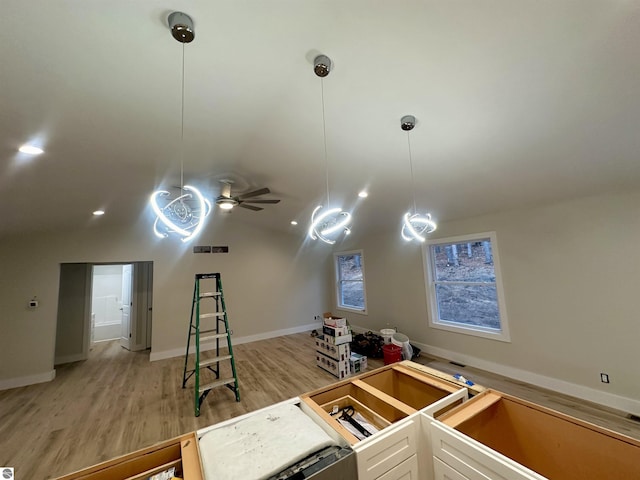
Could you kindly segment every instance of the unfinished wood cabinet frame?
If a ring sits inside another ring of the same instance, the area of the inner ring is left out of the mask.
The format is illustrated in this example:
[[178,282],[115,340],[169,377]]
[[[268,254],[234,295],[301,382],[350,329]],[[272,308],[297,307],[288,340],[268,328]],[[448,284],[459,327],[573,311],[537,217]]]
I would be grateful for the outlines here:
[[[389,365],[336,383],[308,393],[301,396],[302,401],[312,409],[345,438],[352,446],[361,441],[343,427],[328,412],[326,406],[345,396],[350,396],[356,400],[365,407],[392,424],[417,413],[419,409],[413,407],[384,391],[392,392],[394,386],[390,383],[396,374],[405,376],[417,385],[424,385],[425,389],[433,389],[446,393],[433,404],[448,396],[459,391],[463,388],[454,383],[432,376],[427,372],[423,372],[411,368],[414,362],[402,362],[397,364]],[[370,383],[376,384],[381,388],[377,388]]]
[[358,400],[348,395],[339,398],[333,401],[319,406],[331,416],[335,418],[335,415],[331,415],[333,408],[337,407],[339,411],[343,410],[345,407],[350,406],[354,408],[355,413],[359,413],[372,425],[379,429],[382,429],[392,424],[391,422],[379,415],[374,411],[358,401]]
[[174,466],[180,469],[184,480],[203,480],[203,476],[195,431],[131,453],[58,478],[58,480],[145,480],[152,475],[166,470]]
[[[438,418],[443,435],[455,436],[446,428],[455,429],[455,434],[467,437],[470,451],[485,452],[489,464],[496,459],[509,460],[519,466],[523,472],[535,473],[535,478],[560,478],[564,480],[577,480],[607,478],[640,478],[640,467],[637,461],[640,456],[640,441],[545,407],[496,391],[488,390],[462,406],[453,409]],[[442,448],[434,448],[434,455],[442,454]]]

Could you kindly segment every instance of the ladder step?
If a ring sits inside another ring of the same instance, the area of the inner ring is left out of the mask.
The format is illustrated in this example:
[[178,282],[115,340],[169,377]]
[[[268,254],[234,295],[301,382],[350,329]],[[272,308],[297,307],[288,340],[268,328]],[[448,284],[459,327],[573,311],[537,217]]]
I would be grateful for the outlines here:
[[226,360],[230,359],[233,357],[230,355],[221,355],[223,356],[216,357],[202,361],[200,363],[200,368],[203,368],[217,363]]
[[205,298],[214,298],[220,295],[220,292],[202,292],[204,293],[200,294],[200,299]]
[[202,314],[198,317],[201,319],[208,318],[220,317],[224,317],[225,313],[226,312],[216,312],[214,313],[210,313]]
[[[205,333],[211,333],[216,331],[215,327],[210,330],[200,330],[200,335],[201,335]],[[222,333],[216,333],[216,335],[221,335],[221,336],[217,338],[227,337],[227,333],[225,332]],[[191,332],[191,334],[192,336],[196,334],[197,332],[196,328],[194,326],[193,329]],[[202,336],[201,338],[200,336],[200,340],[203,340]]]
[[[216,329],[211,329],[207,330],[201,330],[200,333],[201,335],[204,334],[215,332],[216,332]],[[195,332],[191,334],[194,335],[195,335]]]
[[225,338],[228,336],[228,333],[219,333],[221,334],[216,334],[204,337],[200,337],[200,342],[202,343],[206,342],[210,340]]
[[231,377],[232,378],[221,379],[211,383],[199,387],[199,393],[202,393],[208,390],[210,390],[216,387],[221,386],[228,384],[235,383],[235,378]]

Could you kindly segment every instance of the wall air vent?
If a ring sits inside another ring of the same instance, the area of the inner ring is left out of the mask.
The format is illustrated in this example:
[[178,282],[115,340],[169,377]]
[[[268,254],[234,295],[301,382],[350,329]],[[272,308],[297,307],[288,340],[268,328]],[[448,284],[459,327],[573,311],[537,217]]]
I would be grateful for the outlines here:
[[194,246],[193,248],[193,252],[194,254],[203,253],[229,253],[229,247],[227,246]]

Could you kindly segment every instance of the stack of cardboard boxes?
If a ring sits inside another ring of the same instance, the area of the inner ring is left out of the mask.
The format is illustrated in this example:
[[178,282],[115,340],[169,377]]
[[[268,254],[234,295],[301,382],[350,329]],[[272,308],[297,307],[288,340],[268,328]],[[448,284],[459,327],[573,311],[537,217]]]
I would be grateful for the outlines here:
[[367,366],[367,360],[364,356],[351,353],[350,344],[352,340],[352,335],[348,326],[345,318],[335,317],[329,312],[324,314],[323,329],[323,334],[316,337],[315,341],[316,347],[316,361],[318,366],[340,379],[344,378],[351,374],[366,370]]

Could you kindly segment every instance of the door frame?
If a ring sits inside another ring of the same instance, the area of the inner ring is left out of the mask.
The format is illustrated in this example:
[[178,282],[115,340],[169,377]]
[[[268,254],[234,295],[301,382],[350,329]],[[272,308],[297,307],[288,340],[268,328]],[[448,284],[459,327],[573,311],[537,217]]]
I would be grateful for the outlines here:
[[[120,261],[118,262],[64,262],[59,265],[62,273],[62,265],[71,264],[85,265],[87,273],[84,283],[85,292],[83,301],[82,353],[71,356],[56,358],[56,353],[54,348],[54,365],[68,363],[73,361],[86,360],[91,346],[92,322],[92,299],[93,267],[100,265],[124,265],[129,264],[133,265],[133,289],[131,315],[131,351],[149,350],[151,346],[153,283],[153,261]],[[57,322],[61,321],[58,314]]]
[[[90,263],[92,272],[94,266],[101,265],[132,265],[132,290],[129,329],[130,330],[129,351],[140,351],[150,349],[151,345],[153,285],[153,261],[125,261],[123,262],[94,262]],[[85,341],[90,343],[91,337],[91,321],[90,300],[85,322],[88,322],[85,328],[86,337]]]

